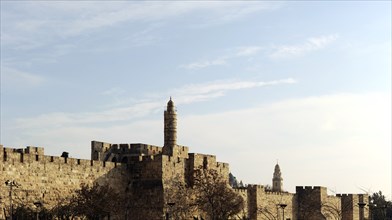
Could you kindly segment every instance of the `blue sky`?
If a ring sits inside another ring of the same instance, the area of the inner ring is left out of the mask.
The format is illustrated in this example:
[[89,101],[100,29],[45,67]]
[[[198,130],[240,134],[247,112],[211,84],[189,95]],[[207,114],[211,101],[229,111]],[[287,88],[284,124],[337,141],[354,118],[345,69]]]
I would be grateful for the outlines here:
[[48,155],[60,155],[62,151],[68,151],[72,157],[89,158],[90,140],[98,140],[114,143],[145,143],[163,146],[163,110],[171,95],[178,109],[178,144],[190,146],[192,152],[216,154],[219,160],[230,163],[231,171],[246,183],[271,184],[274,165],[279,160],[286,190],[293,192],[296,185],[323,185],[338,193],[382,190],[391,198],[391,1],[385,1],[328,1],[276,2],[260,1],[238,2],[208,1],[188,2],[172,1],[131,2],[111,1],[1,1],[1,144],[11,147],[44,146]]

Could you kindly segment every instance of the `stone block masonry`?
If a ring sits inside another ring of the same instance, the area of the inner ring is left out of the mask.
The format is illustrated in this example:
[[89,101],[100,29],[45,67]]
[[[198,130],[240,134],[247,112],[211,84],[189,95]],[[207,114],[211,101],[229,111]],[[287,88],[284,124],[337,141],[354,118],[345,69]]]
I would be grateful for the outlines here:
[[12,202],[16,205],[21,203],[32,205],[35,201],[40,201],[48,208],[54,206],[59,199],[65,199],[71,197],[73,192],[80,187],[81,184],[87,184],[91,185],[94,183],[109,185],[113,190],[123,193],[129,180],[128,172],[125,164],[69,158],[50,156],[44,155],[44,149],[37,147],[28,147],[24,149],[20,149],[6,148],[0,145],[0,195],[1,199],[0,208],[1,208],[0,219],[5,219],[3,209],[9,210],[9,186],[3,184],[8,180],[15,181],[19,187],[13,187],[12,197],[13,196]]

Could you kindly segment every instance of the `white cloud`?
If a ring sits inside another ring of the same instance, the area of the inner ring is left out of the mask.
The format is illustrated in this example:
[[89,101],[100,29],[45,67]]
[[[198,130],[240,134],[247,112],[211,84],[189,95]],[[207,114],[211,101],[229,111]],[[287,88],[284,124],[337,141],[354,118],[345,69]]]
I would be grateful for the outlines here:
[[[320,50],[324,48],[333,42],[337,40],[339,36],[337,34],[327,35],[316,37],[307,38],[304,44],[291,45],[275,46],[270,48],[271,52],[269,52],[268,56],[275,59],[284,58],[296,57],[301,56],[314,51]],[[183,64],[178,67],[191,70],[198,69],[206,68],[212,66],[228,64],[230,60],[237,58],[246,57],[253,57],[259,54],[264,48],[260,46],[246,46],[227,50],[226,54],[219,57],[208,60],[194,62],[187,64]]]
[[111,88],[102,92],[103,95],[113,96],[117,96],[125,93],[125,90],[121,88],[117,87],[112,87],[114,88]]
[[208,61],[203,61],[195,62],[187,64],[180,65],[180,66],[178,67],[192,70],[195,69],[200,69],[212,66],[223,65],[227,64],[226,63],[226,59],[222,58],[219,58],[214,60]]
[[249,46],[245,47],[239,47],[232,49],[228,49],[226,54],[214,59],[194,62],[187,64],[183,64],[179,66],[179,68],[190,69],[190,70],[206,68],[212,66],[223,65],[227,64],[229,60],[241,57],[248,57],[252,56],[257,55],[262,48],[258,46]]
[[339,38],[337,34],[332,34],[334,35],[328,35],[316,37],[308,38],[305,43],[296,45],[290,45],[280,46],[276,47],[270,55],[271,58],[284,58],[301,56],[305,54],[310,52],[319,50],[324,48]]
[[26,88],[39,86],[43,84],[46,80],[45,78],[39,75],[23,71],[18,70],[13,68],[6,67],[2,67],[1,70],[1,81],[2,87],[5,86],[3,87],[7,89],[16,88]]
[[[259,11],[269,9],[274,9],[280,5],[264,2],[255,3],[253,2],[142,2],[131,2],[109,1],[91,2],[87,1],[79,2],[71,1],[73,2],[28,2],[25,4],[13,4],[2,6],[2,17],[6,17],[7,21],[2,29],[2,36],[7,31],[7,36],[1,40],[7,45],[12,44],[16,44],[18,48],[30,49],[28,41],[41,42],[44,38],[46,43],[60,39],[82,35],[97,30],[111,27],[126,22],[139,22],[150,23],[166,21],[176,17],[191,14],[196,11],[205,11],[204,17],[209,17],[205,22],[210,24],[213,19],[219,23],[229,22]],[[12,6],[12,11],[6,10]],[[36,44],[37,48],[42,44]]]
[[[121,107],[111,108],[103,111],[93,112],[72,113],[60,112],[50,113],[30,118],[20,118],[16,120],[15,128],[25,129],[42,128],[56,128],[64,126],[70,126],[78,124],[83,125],[90,125],[98,123],[106,123],[133,120],[142,118],[155,112],[158,110],[163,109],[162,100],[171,95],[176,96],[176,104],[186,104],[208,100],[223,96],[229,91],[235,90],[256,88],[257,87],[297,83],[294,79],[289,78],[281,80],[262,82],[264,81],[227,81],[211,82],[200,84],[196,84],[186,85],[178,89],[169,91],[162,96],[162,93],[154,98],[135,101],[131,104]],[[114,88],[103,92],[103,95],[115,95],[122,92],[122,89]],[[120,100],[116,100],[116,103],[121,102]]]
[[271,81],[263,82],[265,81],[222,81],[210,82],[202,84],[196,84],[194,85],[190,84],[176,90],[172,91],[175,94],[179,96],[190,96],[196,94],[206,94],[218,92],[224,92],[232,90],[248,89],[252,88],[272,85],[285,84],[289,84],[296,83],[296,80],[291,78],[286,79]]
[[257,54],[262,48],[258,46],[251,46],[247,47],[242,47],[238,48],[238,50],[236,54],[236,56],[249,56]]

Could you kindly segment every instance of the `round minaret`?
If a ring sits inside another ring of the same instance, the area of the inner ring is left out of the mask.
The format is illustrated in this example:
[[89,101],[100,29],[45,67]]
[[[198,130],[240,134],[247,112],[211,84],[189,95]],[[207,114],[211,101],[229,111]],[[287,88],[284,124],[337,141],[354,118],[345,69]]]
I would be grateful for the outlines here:
[[277,192],[282,192],[283,190],[283,180],[279,165],[280,164],[276,164],[275,167],[273,175],[272,184],[272,191]]
[[171,155],[173,155],[173,148],[177,145],[176,140],[177,142],[177,116],[174,104],[170,96],[170,99],[167,104],[167,109],[164,113],[164,146],[166,149],[164,153]]

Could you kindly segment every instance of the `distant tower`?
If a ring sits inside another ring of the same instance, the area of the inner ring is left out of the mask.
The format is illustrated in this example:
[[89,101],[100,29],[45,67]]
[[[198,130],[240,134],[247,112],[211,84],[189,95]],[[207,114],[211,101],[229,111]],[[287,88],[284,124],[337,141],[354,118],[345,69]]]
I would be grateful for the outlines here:
[[177,142],[177,115],[174,104],[170,96],[170,99],[167,104],[167,109],[164,113],[164,143],[163,154],[173,156],[174,154],[174,149],[177,145],[176,140]]
[[282,192],[283,190],[283,180],[279,165],[278,163],[277,163],[274,170],[272,182],[272,191],[277,192]]

